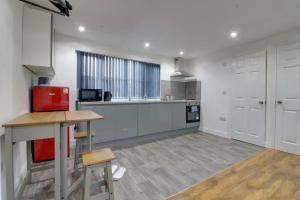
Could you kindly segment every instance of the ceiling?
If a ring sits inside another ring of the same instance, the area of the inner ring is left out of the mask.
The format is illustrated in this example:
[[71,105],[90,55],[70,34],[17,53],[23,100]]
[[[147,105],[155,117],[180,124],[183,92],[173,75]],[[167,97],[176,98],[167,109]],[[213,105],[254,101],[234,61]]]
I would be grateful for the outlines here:
[[[91,40],[107,45],[119,48],[144,52],[172,57],[178,56],[181,50],[185,52],[185,57],[190,58],[213,52],[228,47],[260,39],[273,34],[296,28],[300,26],[300,0],[70,0],[74,9],[71,14],[70,18],[59,16],[55,16],[55,25],[56,31],[61,33]],[[229,34],[232,30],[239,31],[239,37],[235,39],[230,38]],[[86,31],[82,34],[77,31],[78,25],[82,25],[86,27]],[[144,48],[143,43],[147,41],[151,44],[150,48]]]

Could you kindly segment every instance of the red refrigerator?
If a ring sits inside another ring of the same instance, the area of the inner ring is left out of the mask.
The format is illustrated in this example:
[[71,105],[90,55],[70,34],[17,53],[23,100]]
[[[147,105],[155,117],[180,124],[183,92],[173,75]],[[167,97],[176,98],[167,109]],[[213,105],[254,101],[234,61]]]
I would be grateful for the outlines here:
[[[69,111],[69,88],[63,87],[38,86],[37,86],[32,87],[32,107],[33,112],[57,111]],[[32,150],[33,162],[40,162],[54,160],[55,151],[54,150],[54,138],[45,139],[37,140],[32,141]],[[69,128],[68,131],[68,157],[70,154],[70,147]]]

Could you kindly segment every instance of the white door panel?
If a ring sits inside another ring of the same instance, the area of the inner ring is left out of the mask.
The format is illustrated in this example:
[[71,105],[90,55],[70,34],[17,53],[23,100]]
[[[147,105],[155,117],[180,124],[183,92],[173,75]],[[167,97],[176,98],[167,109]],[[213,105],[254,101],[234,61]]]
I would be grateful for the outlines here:
[[291,153],[300,154],[300,44],[293,44],[295,45],[283,46],[277,49],[277,94],[276,117],[276,148],[280,150],[286,151]]
[[298,66],[300,62],[299,52],[300,46],[300,44],[296,44],[294,45],[283,46],[279,48],[278,47],[277,61],[277,65],[282,67],[289,66]]
[[256,108],[250,108],[248,111],[248,116],[247,114],[248,118],[247,129],[246,129],[248,134],[253,137],[259,137],[259,135],[258,135],[260,127],[256,125],[260,124],[260,120],[262,120],[256,116],[259,116],[261,114],[260,111],[260,109]]
[[265,105],[264,105],[266,93],[265,87],[266,87],[266,52],[260,52],[255,54],[240,57],[233,62],[232,75],[233,96],[232,105],[232,130],[231,132],[232,138],[259,145],[264,146],[265,134]]
[[295,66],[288,67],[286,66],[287,67],[282,67],[277,71],[278,75],[278,98],[295,99],[296,99],[298,95],[299,83],[299,67]]
[[246,125],[245,121],[246,123],[245,113],[246,115],[246,108],[241,107],[237,107],[234,109],[233,116],[233,126],[236,128],[232,131],[235,131],[239,133],[240,134],[242,134],[243,130],[245,130]]

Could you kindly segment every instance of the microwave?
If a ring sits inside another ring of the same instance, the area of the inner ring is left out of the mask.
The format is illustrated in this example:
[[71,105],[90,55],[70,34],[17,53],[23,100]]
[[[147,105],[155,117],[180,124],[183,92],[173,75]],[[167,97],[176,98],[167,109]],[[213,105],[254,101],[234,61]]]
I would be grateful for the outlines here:
[[80,89],[79,92],[79,101],[83,102],[86,101],[102,101],[102,89]]

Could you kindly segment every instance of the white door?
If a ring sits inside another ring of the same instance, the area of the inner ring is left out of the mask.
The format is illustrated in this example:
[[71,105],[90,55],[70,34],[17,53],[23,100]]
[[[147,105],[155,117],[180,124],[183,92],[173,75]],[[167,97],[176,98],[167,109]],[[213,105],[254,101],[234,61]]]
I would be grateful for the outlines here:
[[276,126],[276,148],[280,150],[289,152],[291,153],[300,154],[300,44],[293,44],[295,45],[283,46],[277,49],[277,85]]
[[232,115],[231,138],[254,144],[262,146],[266,145],[265,144],[265,119],[266,111],[265,113],[266,89],[266,52],[261,52],[237,58],[233,63],[232,68],[232,86],[233,90],[232,109]]

